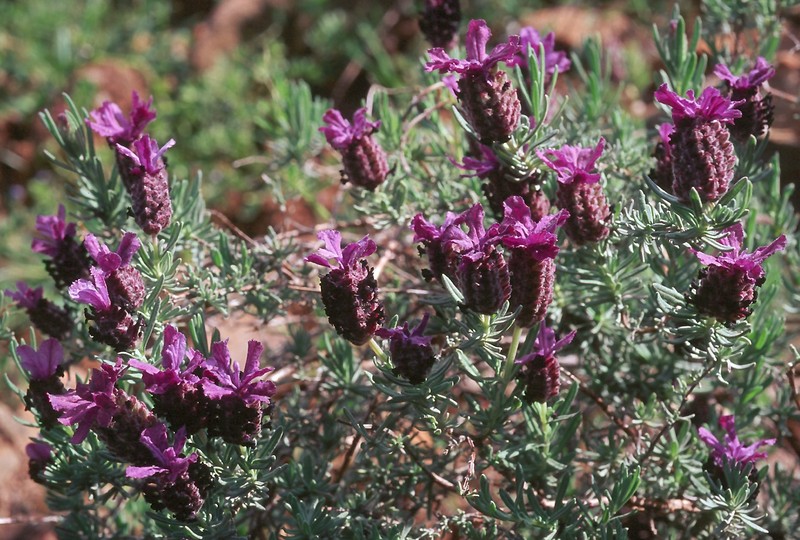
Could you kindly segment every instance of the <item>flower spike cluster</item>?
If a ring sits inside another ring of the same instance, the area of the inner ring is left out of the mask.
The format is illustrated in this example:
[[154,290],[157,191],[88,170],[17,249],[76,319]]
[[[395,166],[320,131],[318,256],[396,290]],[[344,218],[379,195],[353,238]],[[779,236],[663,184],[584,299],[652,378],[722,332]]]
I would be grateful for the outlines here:
[[325,246],[307,257],[306,261],[331,269],[328,273],[321,277],[321,285],[322,301],[329,320],[339,335],[356,345],[363,345],[373,336],[384,320],[384,308],[378,296],[377,282],[374,277],[373,270],[364,259],[376,251],[376,244],[366,236],[357,242],[341,247],[341,233],[335,230],[326,230],[318,233],[318,238],[324,242]]
[[144,129],[156,116],[156,112],[150,108],[152,104],[152,96],[146,103],[140,100],[135,90],[132,95],[133,106],[129,116],[125,117],[118,105],[107,101],[90,113],[87,123],[94,132],[106,139],[109,145],[115,152],[116,160],[121,179],[131,197],[133,214],[137,224],[148,234],[156,234],[168,225],[171,219],[172,211],[164,152],[176,143],[171,138],[164,146],[159,147],[156,141],[144,133]]
[[605,146],[605,139],[601,137],[594,148],[565,145],[558,150],[537,151],[538,157],[550,168],[556,172],[558,182],[557,197],[557,207],[569,211],[569,217],[563,226],[568,236],[577,246],[597,242],[608,236],[609,230],[607,225],[611,214],[607,199],[599,182],[601,177],[600,173],[596,172],[595,164],[602,154]]
[[692,284],[691,292],[687,296],[690,302],[703,314],[713,317],[726,324],[732,324],[747,317],[753,311],[750,307],[757,298],[757,288],[761,286],[766,278],[762,264],[771,255],[784,249],[786,245],[786,236],[782,235],[768,245],[760,247],[751,253],[742,250],[742,244],[744,235],[742,225],[738,223],[727,229],[727,236],[720,242],[732,249],[715,256],[694,250],[690,250],[706,267],[701,270],[697,278]]
[[557,395],[560,388],[560,366],[556,357],[555,353],[570,343],[577,334],[574,330],[559,340],[556,340],[555,331],[545,325],[543,320],[540,325],[538,334],[532,352],[516,360],[515,363],[522,366],[518,378],[523,388],[525,400],[529,403],[537,402],[542,403]]
[[451,58],[442,47],[428,50],[429,61],[425,66],[426,71],[438,71],[442,73],[459,73],[457,96],[464,111],[465,117],[475,131],[480,142],[487,145],[508,140],[520,121],[521,103],[505,71],[494,69],[499,62],[513,63],[520,50],[520,36],[511,36],[508,42],[498,45],[487,55],[486,46],[491,36],[491,32],[484,20],[472,20],[469,25],[465,41],[466,59],[462,60]]
[[328,110],[323,117],[323,121],[328,124],[318,129],[325,135],[329,144],[341,153],[343,162],[342,183],[349,181],[355,185],[363,188],[372,191],[385,181],[389,171],[385,152],[371,135],[380,127],[380,122],[370,122],[366,120],[366,108],[360,108],[355,112],[352,124],[342,116],[341,112],[335,109]]
[[775,68],[762,57],[758,57],[752,70],[740,76],[734,76],[726,65],[718,64],[713,72],[727,84],[731,101],[738,102],[737,109],[742,113],[729,128],[732,135],[739,140],[744,140],[751,135],[759,137],[766,133],[773,121],[774,107],[772,100],[772,94],[768,92],[761,94],[762,86],[775,75]]
[[376,331],[377,336],[390,340],[389,348],[394,366],[393,373],[408,379],[411,384],[421,384],[426,378],[436,360],[431,344],[432,338],[423,335],[431,314],[426,313],[422,320],[413,331],[409,330],[409,326],[407,322],[401,327],[397,327],[393,329],[381,328]]
[[721,95],[717,89],[708,86],[698,98],[691,89],[684,98],[668,89],[665,83],[655,93],[655,99],[671,108],[674,130],[669,136],[669,148],[672,164],[672,191],[682,202],[687,202],[692,188],[696,189],[703,202],[716,201],[726,193],[733,178],[736,158],[728,127],[743,114],[737,108],[743,101],[731,101]]

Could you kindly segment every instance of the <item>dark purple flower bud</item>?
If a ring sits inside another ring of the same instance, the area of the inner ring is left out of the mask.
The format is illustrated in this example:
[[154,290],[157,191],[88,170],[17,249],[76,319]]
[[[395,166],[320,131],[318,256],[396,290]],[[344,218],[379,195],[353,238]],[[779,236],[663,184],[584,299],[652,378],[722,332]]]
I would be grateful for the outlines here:
[[[152,394],[155,414],[166,419],[174,429],[184,427],[190,435],[206,427],[208,406],[208,400],[204,394],[196,372],[200,371],[206,359],[197,351],[187,349],[185,337],[172,325],[167,325],[164,330],[162,357],[162,370],[150,364],[133,359],[129,360],[129,365],[141,371],[143,381],[148,392]],[[187,365],[183,367],[185,358],[189,359]]]
[[466,307],[478,313],[491,314],[496,312],[510,296],[511,292],[509,268],[507,263],[494,244],[485,243],[480,247],[462,255],[457,272],[459,287],[464,296],[464,303]]
[[569,217],[564,225],[567,236],[577,245],[596,242],[608,236],[609,230],[607,224],[611,215],[609,205],[599,182],[601,175],[595,171],[595,164],[605,148],[605,139],[601,137],[595,149],[565,145],[559,150],[537,151],[537,155],[550,168],[556,172],[558,180],[557,203],[559,207],[569,212]]
[[672,193],[673,175],[672,154],[670,144],[670,137],[674,130],[674,125],[670,123],[663,123],[657,126],[660,139],[655,148],[653,157],[655,158],[656,164],[654,168],[650,170],[649,177],[662,189],[668,193]]
[[329,144],[341,153],[343,162],[342,183],[349,181],[355,185],[372,191],[384,182],[389,171],[385,152],[371,135],[380,127],[380,122],[370,122],[366,120],[366,109],[360,108],[355,112],[352,124],[342,116],[341,112],[335,109],[328,110],[323,117],[323,121],[329,125],[318,128],[324,134]]
[[733,177],[736,158],[733,145],[730,141],[730,134],[727,126],[743,114],[736,108],[742,101],[732,102],[721,95],[717,89],[708,86],[698,99],[691,90],[687,92],[687,98],[683,98],[670,91],[664,83],[655,93],[655,98],[660,102],[671,107],[674,126],[674,131],[669,138],[673,167],[673,192],[681,201],[688,202],[691,189],[696,189],[703,202],[716,201],[726,193]]
[[330,272],[321,277],[321,290],[323,304],[330,323],[334,326],[338,334],[356,345],[364,345],[384,321],[384,308],[378,296],[378,290],[373,271],[364,258],[375,252],[376,244],[366,236],[359,241],[348,244],[342,251],[341,244],[341,234],[333,229],[319,232],[317,237],[325,243],[325,247],[307,257],[306,261],[330,268]]
[[17,302],[18,306],[26,311],[33,325],[42,332],[56,339],[63,339],[71,332],[73,325],[73,320],[69,312],[43,297],[43,288],[30,289],[25,282],[17,282],[17,291],[6,290],[5,294]]
[[532,352],[516,360],[515,364],[523,365],[517,378],[523,386],[525,400],[529,403],[537,402],[542,403],[557,395],[560,388],[560,366],[555,356],[556,352],[561,349],[572,341],[577,332],[573,331],[560,340],[556,341],[555,332],[542,321]]
[[563,73],[569,70],[571,66],[571,62],[565,52],[555,50],[555,33],[549,32],[543,40],[539,33],[532,27],[525,27],[520,30],[520,50],[515,59],[508,62],[508,66],[520,66],[525,73],[528,69],[528,54],[533,53],[538,60],[540,47],[544,47],[545,72],[547,75],[546,84],[557,70],[559,74]]
[[243,445],[252,445],[260,433],[263,407],[268,407],[277,388],[272,381],[254,380],[273,370],[271,367],[259,368],[259,361],[264,349],[262,344],[254,340],[249,341],[245,366],[242,371],[239,365],[231,360],[227,340],[211,344],[212,355],[206,363],[206,376],[201,381],[202,388],[210,403],[211,409],[208,420],[208,432],[210,436],[221,436],[227,443]]
[[473,171],[474,176],[488,181],[481,186],[483,191],[495,216],[500,220],[504,214],[503,204],[509,197],[519,196],[526,202],[536,220],[548,214],[550,209],[550,201],[540,187],[541,174],[537,172],[522,180],[514,178],[498,159],[491,148],[484,145],[480,145],[481,158],[465,157],[462,164],[452,161],[457,167],[467,171]]
[[[484,234],[483,223],[483,209],[479,204],[460,214],[447,213],[443,224],[438,227],[427,221],[421,214],[417,214],[412,220],[410,227],[415,233],[413,241],[422,243],[429,261],[429,270],[424,271],[426,279],[435,278],[441,280],[441,276],[445,275],[457,284],[457,270],[460,260],[461,254],[475,248],[479,242],[478,234]],[[469,232],[465,232],[460,226],[466,223],[469,227]]]
[[757,289],[764,282],[765,274],[762,264],[767,258],[776,252],[785,248],[786,238],[783,234],[767,246],[760,247],[750,254],[742,250],[743,232],[742,225],[738,223],[728,229],[728,236],[720,242],[732,249],[715,257],[695,250],[691,250],[706,267],[700,271],[697,279],[693,281],[691,291],[687,296],[689,300],[701,313],[715,318],[721,322],[730,324],[747,317],[753,311],[749,306],[757,299]]
[[51,428],[57,424],[58,414],[53,408],[49,400],[49,395],[59,395],[64,393],[65,389],[60,379],[63,372],[63,350],[61,345],[55,338],[43,341],[38,351],[27,345],[21,345],[16,348],[22,366],[29,376],[29,386],[25,396],[26,410],[36,409],[40,425],[44,428]]
[[175,433],[173,442],[170,446],[166,425],[157,424],[144,430],[141,434],[140,442],[151,451],[154,464],[149,466],[131,466],[126,469],[126,477],[137,479],[149,479],[145,486],[146,498],[156,510],[166,508],[173,512],[178,520],[191,521],[203,505],[209,486],[197,481],[192,475],[199,463],[197,454],[193,453],[187,458],[181,453],[186,441],[186,431],[182,428]]
[[133,143],[133,151],[118,144],[116,148],[117,152],[128,159],[123,177],[127,176],[127,182],[126,186],[131,196],[133,214],[138,225],[148,234],[156,234],[169,224],[172,214],[172,208],[169,193],[168,175],[163,157],[164,153],[176,143],[172,138],[160,148],[156,140],[145,135]]
[[772,123],[774,110],[772,95],[768,92],[762,95],[761,86],[775,74],[775,69],[762,57],[758,57],[754,67],[750,72],[737,77],[732,74],[727,66],[719,63],[713,72],[728,84],[731,101],[742,101],[735,107],[743,114],[728,127],[732,135],[739,140],[743,140],[752,135],[759,137],[765,134]]
[[425,0],[423,10],[419,18],[419,26],[428,41],[432,46],[447,49],[453,45],[461,18],[460,0]]
[[43,474],[47,465],[53,462],[52,451],[52,447],[46,443],[30,443],[24,448],[29,459],[29,475],[32,480],[41,484],[45,484],[45,480]]
[[67,286],[76,280],[88,277],[90,264],[88,256],[82,244],[76,241],[76,223],[66,223],[66,212],[63,205],[59,205],[58,214],[53,216],[38,216],[36,220],[36,229],[40,236],[32,241],[32,251],[46,255],[51,258],[45,261],[45,267],[55,282],[57,287],[62,288]]
[[122,307],[129,311],[134,311],[142,305],[145,295],[145,287],[141,274],[130,263],[133,256],[140,247],[140,243],[135,233],[125,233],[116,252],[111,252],[107,246],[100,244],[94,235],[88,234],[84,240],[84,244],[87,250],[104,274],[110,300],[112,304]]
[[520,197],[510,197],[505,204],[505,216],[499,227],[503,245],[507,248],[509,270],[512,284],[510,302],[511,309],[522,308],[515,323],[522,327],[530,327],[536,322],[543,320],[553,297],[553,286],[555,279],[555,266],[553,261],[559,250],[557,243],[556,228],[566,222],[569,215],[565,209],[556,214],[543,217],[538,223],[533,221],[530,210]]
[[132,109],[130,114],[127,118],[116,103],[104,101],[102,105],[91,112],[85,123],[97,134],[106,138],[112,147],[117,144],[128,146],[141,136],[145,128],[156,116],[156,112],[150,109],[153,101],[152,97],[146,102],[141,101],[137,92],[132,91]]
[[719,418],[719,425],[726,433],[721,443],[710,431],[703,427],[699,428],[698,433],[700,439],[711,448],[711,456],[716,464],[721,467],[726,463],[732,463],[741,468],[747,467],[762,459],[767,458],[767,452],[757,452],[763,446],[775,445],[776,439],[760,440],[748,446],[744,445],[739,441],[735,426],[735,419],[733,415],[726,415]]
[[521,105],[516,92],[504,71],[494,69],[498,62],[513,62],[520,49],[520,36],[511,36],[508,42],[496,46],[490,54],[486,55],[486,46],[492,34],[484,20],[472,20],[469,25],[465,42],[467,58],[463,60],[451,58],[441,47],[428,50],[430,60],[425,66],[426,71],[437,70],[441,73],[455,72],[461,75],[458,84],[458,98],[463,108],[465,117],[476,133],[480,141],[486,145],[507,140],[516,128],[520,118]]
[[392,329],[380,328],[375,334],[390,341],[389,349],[394,366],[393,373],[409,380],[413,384],[421,384],[426,378],[436,359],[431,343],[432,337],[422,336],[430,316],[427,312],[415,330],[410,331],[407,321],[403,326]]

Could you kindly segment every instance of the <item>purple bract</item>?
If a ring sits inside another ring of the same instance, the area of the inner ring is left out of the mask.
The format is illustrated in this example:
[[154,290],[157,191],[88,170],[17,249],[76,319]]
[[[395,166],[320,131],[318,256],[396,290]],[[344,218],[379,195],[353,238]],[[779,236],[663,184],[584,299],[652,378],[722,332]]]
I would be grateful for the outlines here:
[[601,174],[592,172],[595,168],[595,164],[603,152],[605,145],[605,139],[601,137],[595,148],[564,145],[558,150],[537,151],[537,155],[548,167],[556,172],[558,181],[563,184],[582,183],[590,184],[599,182]]
[[85,237],[84,244],[88,252],[102,270],[107,274],[111,273],[121,267],[128,266],[131,261],[133,256],[140,247],[140,242],[135,233],[129,232],[124,234],[116,251],[114,252],[110,251],[108,247],[99,243],[97,239],[93,234],[89,234]]
[[704,121],[718,120],[724,123],[733,123],[735,119],[741,117],[742,112],[735,108],[743,101],[732,101],[721,95],[720,91],[712,87],[706,87],[697,99],[693,90],[688,90],[686,99],[670,90],[666,83],[661,85],[655,93],[656,100],[672,108],[672,118],[675,123],[691,121],[697,119]]
[[736,432],[734,415],[726,415],[719,418],[719,425],[726,433],[721,443],[708,429],[702,427],[698,429],[699,438],[711,448],[711,457],[718,466],[722,466],[727,462],[742,466],[755,463],[756,461],[767,457],[767,452],[757,452],[763,446],[773,445],[777,439],[760,440],[748,446],[743,445],[739,440]]
[[537,357],[543,357],[545,358],[553,356],[558,351],[570,343],[576,335],[576,331],[571,332],[559,340],[556,341],[555,332],[552,328],[548,328],[543,321],[540,325],[538,333],[531,352],[515,361],[516,364],[524,365],[532,361]]
[[74,237],[76,233],[76,223],[66,223],[66,211],[64,206],[60,204],[57,215],[49,216],[38,216],[36,219],[36,230],[41,236],[32,240],[32,251],[54,257],[58,256],[61,251],[61,246],[67,238]]
[[36,308],[39,303],[43,298],[43,287],[31,288],[24,281],[19,281],[17,284],[17,292],[9,289],[5,290],[5,295],[17,302],[19,307],[28,310]]
[[318,233],[318,238],[324,242],[325,247],[321,248],[316,252],[306,257],[306,261],[329,268],[337,268],[346,269],[356,267],[359,260],[368,256],[375,252],[377,247],[374,241],[365,236],[359,241],[347,244],[343,250],[341,246],[341,232],[334,230],[325,230]]
[[754,252],[749,253],[741,249],[744,235],[742,224],[738,223],[726,229],[727,236],[719,241],[724,245],[731,247],[730,251],[723,252],[716,256],[709,255],[705,253],[690,249],[704,265],[730,269],[736,269],[742,271],[753,284],[765,275],[762,264],[767,258],[778,251],[782,251],[786,245],[786,238],[783,234],[768,245],[757,248]]
[[465,41],[466,59],[462,60],[451,58],[443,48],[433,48],[428,51],[430,60],[425,67],[426,71],[432,71],[437,70],[441,73],[455,72],[463,75],[470,73],[482,72],[487,73],[500,61],[504,61],[508,63],[515,61],[516,56],[520,49],[520,36],[511,36],[508,42],[497,45],[490,54],[486,55],[486,46],[491,36],[491,32],[484,20],[472,20],[469,25]]
[[31,380],[44,380],[55,374],[63,361],[63,349],[59,341],[53,338],[42,341],[38,351],[28,345],[21,345],[17,347],[17,353],[20,358],[20,363],[25,370],[29,373]]
[[122,144],[126,146],[140,137],[146,127],[156,116],[156,112],[150,108],[153,100],[152,96],[147,102],[140,101],[138,93],[134,91],[132,95],[132,109],[130,114],[127,118],[116,103],[106,101],[99,107],[91,112],[86,122],[93,131],[102,137],[106,137],[110,144]]
[[541,260],[545,258],[554,258],[558,252],[556,228],[564,224],[569,216],[569,212],[561,209],[558,213],[545,216],[538,222],[534,222],[531,216],[531,210],[522,198],[518,196],[511,196],[504,203],[505,216],[498,228],[497,234],[502,238],[503,245],[510,248],[523,248],[537,260]]
[[259,368],[259,361],[264,348],[260,342],[253,340],[248,341],[248,350],[244,369],[231,359],[230,354],[226,341],[212,343],[211,348],[212,354],[206,364],[207,372],[213,378],[205,378],[200,381],[205,395],[211,399],[219,399],[225,396],[234,395],[240,398],[247,404],[259,402],[269,402],[276,391],[276,386],[272,381],[254,380],[272,371],[272,367]]
[[520,66],[526,70],[528,66],[528,50],[532,51],[538,59],[540,48],[540,44],[544,49],[545,71],[548,75],[554,74],[557,68],[558,73],[563,73],[571,68],[571,62],[565,52],[555,50],[555,33],[549,32],[543,40],[539,33],[532,27],[525,27],[520,30],[520,52],[516,55],[514,59],[508,62],[509,66]]
[[718,64],[714,69],[714,73],[728,84],[732,89],[741,90],[754,90],[776,74],[773,66],[762,57],[758,57],[756,62],[752,70],[746,74],[738,76],[734,76],[726,65],[722,64]]
[[131,159],[135,167],[140,170],[133,170],[134,174],[143,174],[156,175],[165,167],[162,157],[167,150],[175,145],[174,139],[168,140],[163,146],[159,148],[157,141],[147,135],[145,135],[133,143],[134,150],[132,151],[117,143],[117,151]]
[[366,108],[360,108],[354,114],[352,124],[342,116],[341,112],[335,109],[330,109],[324,114],[323,119],[328,125],[319,128],[319,131],[323,132],[329,144],[341,152],[345,151],[354,141],[370,135],[380,127],[380,121],[370,122],[366,120]]
[[189,470],[189,466],[198,460],[197,454],[193,453],[187,457],[182,457],[181,452],[186,442],[186,428],[181,428],[175,433],[172,445],[169,444],[167,427],[161,423],[143,430],[140,439],[141,443],[149,449],[157,464],[153,466],[129,466],[126,470],[126,477],[139,479],[164,474],[169,482],[175,482],[178,478]]
[[75,281],[69,288],[69,294],[72,299],[81,303],[87,304],[99,311],[104,311],[111,308],[111,303],[106,284],[105,274],[101,268],[93,267],[91,270],[92,281],[82,279]]

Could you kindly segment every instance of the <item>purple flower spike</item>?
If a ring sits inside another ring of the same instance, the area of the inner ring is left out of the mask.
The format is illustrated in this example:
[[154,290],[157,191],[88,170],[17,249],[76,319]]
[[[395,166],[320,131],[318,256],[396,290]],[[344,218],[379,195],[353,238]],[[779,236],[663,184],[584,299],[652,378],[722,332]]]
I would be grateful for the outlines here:
[[132,109],[130,114],[127,118],[116,103],[106,101],[99,107],[90,113],[90,118],[85,121],[94,132],[107,139],[110,145],[120,144],[127,146],[139,138],[148,124],[156,117],[156,112],[150,109],[153,100],[152,96],[146,103],[140,100],[138,93],[135,90],[132,94]]
[[151,452],[157,465],[144,467],[129,466],[126,470],[126,477],[140,479],[163,473],[169,482],[175,482],[177,478],[188,471],[190,464],[196,462],[199,457],[194,453],[187,457],[182,457],[181,453],[186,441],[186,432],[183,427],[175,433],[173,445],[169,445],[167,428],[163,423],[159,423],[142,431],[140,440]]
[[355,112],[352,124],[344,118],[338,109],[329,109],[322,118],[329,125],[318,128],[324,133],[328,143],[341,153],[343,162],[342,183],[350,181],[355,185],[372,191],[385,181],[389,171],[386,155],[384,151],[371,135],[380,127],[380,121],[370,122],[366,120],[366,109],[360,108]]
[[39,237],[34,239],[31,246],[33,251],[50,257],[45,263],[46,269],[60,289],[67,286],[77,279],[88,277],[89,264],[86,252],[82,244],[76,241],[76,223],[66,223],[66,212],[63,205],[59,205],[58,215],[50,216],[38,216],[36,220],[36,227]]
[[417,327],[411,332],[407,321],[403,326],[392,329],[380,328],[375,334],[390,341],[389,349],[394,366],[393,373],[406,378],[413,384],[423,383],[435,361],[435,357],[431,345],[432,337],[425,337],[423,334],[430,316],[427,312]]
[[60,203],[57,215],[51,216],[38,216],[36,220],[36,230],[41,236],[32,241],[32,251],[47,255],[51,257],[57,257],[60,252],[62,244],[70,238],[74,237],[76,233],[76,223],[66,223],[66,211],[64,206]]
[[27,345],[21,345],[17,347],[17,352],[20,358],[20,362],[22,366],[29,374],[31,380],[43,380],[55,375],[63,361],[63,348],[58,340],[51,338],[42,342],[38,351]]
[[99,311],[109,310],[111,307],[111,302],[109,296],[104,273],[100,268],[94,267],[91,270],[92,281],[83,279],[78,280],[69,287],[69,294],[72,299],[81,303],[87,304]]
[[732,324],[747,317],[752,311],[750,307],[757,298],[757,288],[761,286],[766,278],[762,264],[770,256],[776,252],[784,249],[786,245],[786,237],[782,235],[767,246],[762,246],[750,254],[741,249],[743,238],[743,227],[738,223],[728,229],[728,236],[721,242],[733,249],[715,256],[690,249],[705,266],[691,285],[691,291],[687,296],[690,302],[695,305],[700,313],[714,317],[726,324]]
[[738,76],[734,76],[726,65],[722,64],[718,64],[714,69],[714,73],[728,84],[732,89],[739,90],[749,90],[756,89],[775,75],[775,69],[764,57],[758,57],[753,69],[749,73]]
[[108,247],[100,244],[94,235],[88,234],[84,242],[87,250],[104,274],[110,300],[113,305],[122,307],[129,311],[134,311],[142,305],[146,293],[143,279],[139,271],[130,265],[133,256],[140,246],[140,242],[134,233],[125,233],[115,253],[110,251]]
[[708,122],[714,120],[729,124],[742,115],[735,107],[742,102],[733,102],[723,96],[716,88],[710,87],[705,88],[699,98],[695,98],[694,90],[687,91],[687,98],[683,98],[669,89],[666,83],[661,85],[655,93],[656,100],[672,108],[672,121],[676,124],[700,120]]
[[773,121],[774,109],[772,101],[772,96],[769,92],[761,93],[762,85],[775,74],[775,69],[763,58],[759,56],[753,69],[748,73],[737,77],[732,74],[726,65],[720,64],[715,68],[715,74],[727,83],[731,99],[742,101],[735,107],[741,112],[741,116],[729,128],[733,136],[739,140],[745,140],[751,135],[759,137],[766,133]]
[[202,379],[203,390],[210,399],[218,399],[230,395],[236,395],[249,405],[259,402],[269,403],[271,397],[276,391],[276,385],[271,381],[255,381],[255,379],[273,371],[272,367],[259,368],[259,360],[263,352],[264,348],[260,342],[253,340],[248,341],[248,351],[244,369],[231,359],[226,341],[211,344],[212,354],[206,366],[214,379]]
[[591,184],[599,182],[601,174],[593,172],[596,162],[603,153],[605,145],[605,139],[601,137],[595,148],[588,148],[576,146],[564,145],[558,150],[537,151],[537,155],[548,167],[556,172],[558,181],[562,184],[583,183]]
[[513,62],[520,48],[520,36],[511,36],[508,42],[496,46],[490,54],[486,55],[486,46],[491,36],[491,32],[483,19],[470,21],[465,41],[466,59],[460,60],[452,58],[441,48],[429,49],[428,54],[431,60],[425,66],[426,71],[432,71],[437,70],[441,73],[455,72],[464,75],[478,72],[486,74],[499,62]]
[[556,352],[571,342],[577,332],[572,332],[560,340],[556,340],[554,331],[546,326],[543,320],[539,328],[539,332],[534,343],[534,348],[532,352],[516,360],[515,363],[522,366],[518,378],[523,386],[525,399],[529,403],[539,402],[544,403],[548,399],[557,395],[560,388],[560,366],[555,356]]
[[557,69],[559,73],[563,73],[569,70],[571,66],[571,62],[565,52],[555,50],[555,33],[549,32],[543,40],[539,33],[532,27],[525,27],[520,30],[520,51],[512,61],[507,64],[511,66],[521,66],[525,71],[528,67],[528,50],[532,51],[538,59],[540,44],[544,47],[545,71],[549,77],[553,75]]
[[118,152],[129,158],[140,171],[138,174],[158,175],[165,167],[163,156],[167,150],[175,145],[174,139],[170,139],[160,149],[156,140],[145,135],[133,143],[134,151],[132,151],[119,144],[116,147]]
[[774,445],[777,439],[760,440],[748,446],[743,445],[739,440],[735,427],[735,419],[733,415],[720,416],[719,425],[726,433],[722,441],[718,440],[710,431],[702,427],[698,431],[699,438],[711,448],[711,457],[717,466],[722,467],[726,463],[732,463],[741,468],[745,467],[767,457],[767,452],[757,452],[760,447]]

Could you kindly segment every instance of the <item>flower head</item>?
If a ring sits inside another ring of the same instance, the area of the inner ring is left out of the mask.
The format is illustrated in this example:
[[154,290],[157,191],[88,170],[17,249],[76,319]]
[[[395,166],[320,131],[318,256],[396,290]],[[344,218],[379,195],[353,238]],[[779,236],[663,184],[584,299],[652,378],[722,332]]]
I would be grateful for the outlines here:
[[571,62],[565,52],[555,50],[555,33],[549,32],[543,40],[539,33],[532,27],[525,27],[520,30],[520,51],[513,60],[508,62],[508,66],[521,66],[525,70],[528,66],[528,50],[532,51],[538,59],[541,45],[544,49],[545,71],[548,75],[553,75],[558,69],[558,73],[563,73],[570,69]]
[[16,350],[19,356],[21,365],[29,374],[31,380],[43,380],[47,379],[55,374],[62,363],[64,358],[63,349],[59,341],[53,338],[42,341],[38,351],[28,345],[19,345]]
[[752,90],[757,88],[765,82],[775,75],[775,69],[764,57],[758,57],[752,70],[746,74],[738,76],[734,76],[726,65],[722,64],[718,64],[714,69],[714,73],[728,84],[730,88],[737,90]]
[[323,132],[329,144],[339,151],[345,151],[350,147],[353,142],[370,135],[380,127],[380,121],[370,122],[366,120],[366,108],[359,108],[354,114],[352,124],[344,118],[340,111],[335,109],[330,109],[324,114],[323,119],[328,125],[319,128],[319,131]]
[[116,147],[118,152],[129,158],[133,163],[139,174],[156,175],[164,169],[165,165],[162,158],[166,151],[175,145],[174,139],[168,140],[163,146],[159,148],[157,141],[148,135],[145,135],[133,142],[133,151],[119,144]]
[[655,93],[656,100],[672,108],[672,121],[676,124],[697,119],[708,122],[714,120],[730,124],[737,118],[741,117],[741,112],[736,107],[741,101],[732,101],[721,95],[720,91],[712,87],[706,87],[697,99],[693,90],[688,90],[686,99],[670,90],[666,83],[661,85]]
[[148,124],[156,117],[156,112],[150,108],[153,100],[152,96],[147,102],[141,101],[137,92],[133,90],[132,97],[132,109],[130,114],[127,118],[116,103],[106,101],[99,107],[90,113],[90,117],[86,121],[90,128],[99,135],[107,138],[110,144],[121,144],[126,146],[139,138]]
[[595,164],[603,152],[605,145],[605,139],[601,137],[595,148],[564,145],[558,150],[537,151],[537,155],[548,167],[556,172],[558,181],[563,184],[582,183],[592,184],[599,182],[601,174],[592,172],[595,168]]
[[462,60],[452,58],[441,48],[433,48],[428,51],[430,60],[425,67],[426,71],[432,71],[437,70],[441,73],[455,72],[461,74],[488,73],[499,61],[513,62],[520,49],[520,36],[511,36],[508,42],[497,45],[490,54],[486,55],[486,46],[491,36],[491,32],[485,21],[480,19],[470,21],[465,41],[466,59]]
[[84,240],[84,244],[88,252],[102,270],[108,274],[121,267],[128,266],[131,261],[133,256],[140,247],[140,242],[135,233],[129,232],[124,234],[116,251],[114,252],[110,251],[108,247],[99,243],[96,237],[92,234],[88,234]]
[[499,224],[497,233],[502,239],[503,245],[510,248],[522,248],[529,252],[537,261],[546,258],[554,258],[558,252],[556,228],[564,224],[569,216],[569,212],[561,209],[558,213],[545,216],[538,222],[533,221],[530,208],[520,196],[512,196],[507,199],[504,204],[505,215],[503,221]]
[[[141,371],[144,384],[149,392],[157,395],[165,393],[182,382],[194,384],[200,381],[199,377],[194,374],[198,367],[205,363],[205,359],[199,352],[187,348],[186,338],[172,325],[166,325],[163,334],[163,345],[161,357],[162,368],[160,369],[151,364],[133,359],[129,360],[129,365]],[[190,362],[184,367],[182,366],[184,361],[188,357]]]
[[28,310],[36,309],[40,301],[43,300],[43,287],[31,288],[24,281],[17,281],[17,292],[9,289],[5,290],[5,295],[17,302],[19,307]]
[[106,284],[106,279],[103,270],[94,266],[91,270],[91,280],[80,279],[74,282],[69,288],[69,294],[72,299],[81,303],[87,304],[99,311],[104,311],[111,308],[111,302]]
[[174,482],[189,470],[189,466],[198,460],[197,454],[193,453],[187,457],[183,457],[181,453],[186,442],[186,428],[181,428],[175,433],[173,443],[169,444],[167,427],[161,422],[142,431],[140,439],[141,443],[149,449],[156,463],[152,466],[129,466],[126,470],[126,477],[140,479],[162,474],[170,482]]
[[218,399],[228,395],[236,395],[247,404],[262,402],[268,403],[277,390],[273,382],[264,380],[256,381],[255,379],[271,372],[274,368],[269,367],[259,368],[259,361],[264,349],[263,345],[257,341],[251,339],[248,343],[248,350],[244,369],[231,359],[226,339],[225,341],[212,343],[211,348],[212,354],[206,364],[207,372],[212,376],[204,378],[201,382],[205,395],[212,399]]
[[318,238],[324,242],[325,246],[314,253],[305,258],[306,261],[329,268],[351,269],[356,268],[359,260],[368,256],[375,252],[377,247],[374,241],[365,236],[359,241],[347,244],[343,250],[341,246],[341,232],[334,230],[325,230],[318,233]]
[[575,330],[560,340],[556,340],[554,331],[541,321],[538,334],[532,352],[516,360],[515,363],[523,366],[518,376],[523,387],[525,398],[529,403],[538,402],[544,403],[548,399],[557,395],[560,388],[560,366],[555,356],[556,352],[571,342],[575,335]]
[[555,332],[552,328],[548,328],[542,321],[538,333],[534,343],[532,352],[516,360],[516,364],[524,365],[534,360],[536,356],[547,357],[552,356],[567,345],[572,342],[576,334],[576,330],[571,332],[559,340],[556,340]]
[[784,249],[786,245],[786,236],[782,235],[768,245],[757,248],[754,252],[748,253],[742,249],[742,245],[744,234],[741,223],[737,223],[727,229],[727,236],[719,241],[732,249],[715,256],[710,255],[690,249],[704,265],[711,267],[717,267],[727,269],[737,269],[746,275],[748,280],[754,283],[761,279],[765,275],[762,264],[765,260],[773,254]]
[[426,313],[421,321],[415,329],[411,331],[407,322],[403,326],[391,329],[381,328],[376,331],[377,336],[390,340],[389,346],[392,359],[395,366],[394,373],[406,378],[413,384],[419,384],[424,381],[435,360],[435,356],[431,345],[432,337],[423,336],[430,314]]
[[719,426],[726,432],[722,441],[718,440],[710,431],[703,427],[699,428],[698,433],[700,439],[711,448],[711,456],[716,464],[721,467],[727,462],[733,463],[741,467],[752,464],[758,460],[767,458],[767,452],[758,452],[758,448],[775,444],[776,439],[760,440],[748,446],[743,445],[739,440],[736,432],[734,415],[726,415],[719,418]]
[[62,248],[63,243],[76,235],[76,223],[66,223],[66,211],[64,206],[60,203],[57,215],[49,216],[38,216],[36,219],[36,229],[40,236],[32,241],[31,247],[34,252],[41,253],[53,257],[58,256]]

